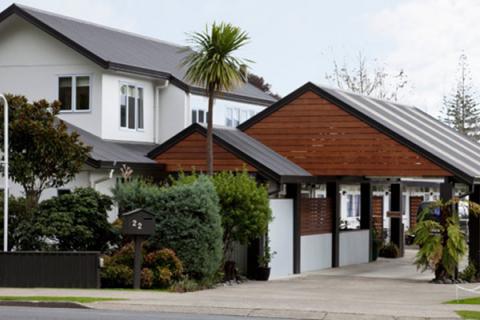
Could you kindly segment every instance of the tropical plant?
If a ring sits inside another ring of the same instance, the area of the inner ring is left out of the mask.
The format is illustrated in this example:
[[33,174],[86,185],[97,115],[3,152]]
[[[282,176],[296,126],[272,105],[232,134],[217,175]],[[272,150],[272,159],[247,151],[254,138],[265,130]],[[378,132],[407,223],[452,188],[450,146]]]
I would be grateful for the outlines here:
[[213,24],[209,27],[206,27],[205,31],[191,33],[188,41],[192,44],[192,48],[185,49],[186,55],[182,62],[182,66],[186,68],[185,79],[195,84],[205,88],[208,99],[207,130],[207,166],[209,175],[213,175],[213,116],[214,100],[221,92],[230,91],[246,81],[247,73],[247,60],[236,57],[233,54],[247,43],[249,39],[248,34],[237,27],[227,23]]
[[[419,250],[416,257],[415,263],[417,267],[423,270],[430,269],[434,271],[436,280],[443,280],[454,277],[458,264],[461,259],[467,252],[467,246],[465,236],[461,230],[457,213],[455,208],[459,201],[458,199],[454,199],[447,201],[437,201],[423,210],[419,216],[419,220],[415,229],[415,244],[419,245]],[[480,205],[469,201],[469,210],[476,214],[480,213]],[[435,209],[440,210],[441,214],[440,219],[433,219],[431,215]]]
[[[38,205],[41,194],[46,188],[57,188],[72,180],[82,167],[87,159],[91,148],[85,145],[80,141],[79,136],[76,132],[69,132],[64,122],[57,117],[60,111],[60,103],[56,101],[52,103],[42,100],[31,103],[23,96],[6,95],[9,105],[9,141],[10,173],[12,180],[23,187],[26,199],[27,210],[35,209]],[[0,144],[3,144],[3,121],[0,121]],[[3,105],[0,105],[0,114],[3,114]]]

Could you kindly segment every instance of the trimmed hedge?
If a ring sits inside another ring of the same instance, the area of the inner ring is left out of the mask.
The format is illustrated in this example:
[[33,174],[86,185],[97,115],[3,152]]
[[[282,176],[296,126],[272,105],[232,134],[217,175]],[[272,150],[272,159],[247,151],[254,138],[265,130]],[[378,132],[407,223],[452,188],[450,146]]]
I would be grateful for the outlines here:
[[149,239],[149,246],[154,249],[170,248],[175,251],[182,262],[186,275],[192,279],[206,281],[213,279],[220,267],[222,259],[222,229],[218,196],[210,179],[205,176],[201,176],[191,184],[177,184],[167,187],[160,187],[138,180],[119,185],[113,191],[115,199],[123,211],[139,208],[145,208],[156,214],[156,234]]

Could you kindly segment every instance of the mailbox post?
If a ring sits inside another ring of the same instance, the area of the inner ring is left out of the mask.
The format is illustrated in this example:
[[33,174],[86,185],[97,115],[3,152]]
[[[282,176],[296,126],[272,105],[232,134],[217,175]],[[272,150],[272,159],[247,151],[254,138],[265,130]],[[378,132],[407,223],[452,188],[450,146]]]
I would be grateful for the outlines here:
[[140,289],[141,268],[142,262],[142,257],[141,246],[142,242],[146,237],[154,234],[155,230],[155,223],[154,214],[144,209],[140,208],[120,215],[123,221],[122,234],[133,236],[135,244],[134,269],[134,278],[133,289]]

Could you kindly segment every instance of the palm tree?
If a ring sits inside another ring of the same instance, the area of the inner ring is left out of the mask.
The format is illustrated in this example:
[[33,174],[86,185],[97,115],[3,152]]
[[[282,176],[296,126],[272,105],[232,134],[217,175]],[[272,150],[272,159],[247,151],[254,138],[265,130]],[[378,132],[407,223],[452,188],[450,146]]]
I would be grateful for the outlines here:
[[188,40],[192,45],[193,50],[185,49],[188,53],[182,62],[182,65],[187,67],[185,79],[197,85],[205,88],[208,98],[207,133],[207,166],[209,175],[213,175],[213,115],[214,99],[223,92],[230,91],[245,82],[247,78],[247,64],[248,60],[236,57],[232,54],[247,43],[249,39],[248,34],[237,27],[227,23],[214,24],[210,27],[206,27],[205,31],[190,34]]

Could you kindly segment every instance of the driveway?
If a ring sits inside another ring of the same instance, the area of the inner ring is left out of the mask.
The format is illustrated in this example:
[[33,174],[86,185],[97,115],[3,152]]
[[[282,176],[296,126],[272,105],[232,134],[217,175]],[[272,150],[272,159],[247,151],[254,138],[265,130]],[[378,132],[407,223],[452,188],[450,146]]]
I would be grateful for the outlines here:
[[303,319],[417,319],[433,318],[450,319],[457,318],[453,310],[480,310],[479,306],[459,306],[441,304],[455,298],[455,286],[434,284],[428,282],[433,275],[418,273],[411,263],[415,252],[408,250],[405,258],[392,260],[379,259],[376,263],[325,270],[287,279],[264,282],[251,281],[240,285],[224,286],[210,290],[181,294],[151,291],[105,290],[0,289],[0,295],[18,294],[29,295],[75,295],[113,297],[130,299],[126,301],[115,301],[90,304],[94,308],[115,310],[176,312],[249,316],[261,316]]

